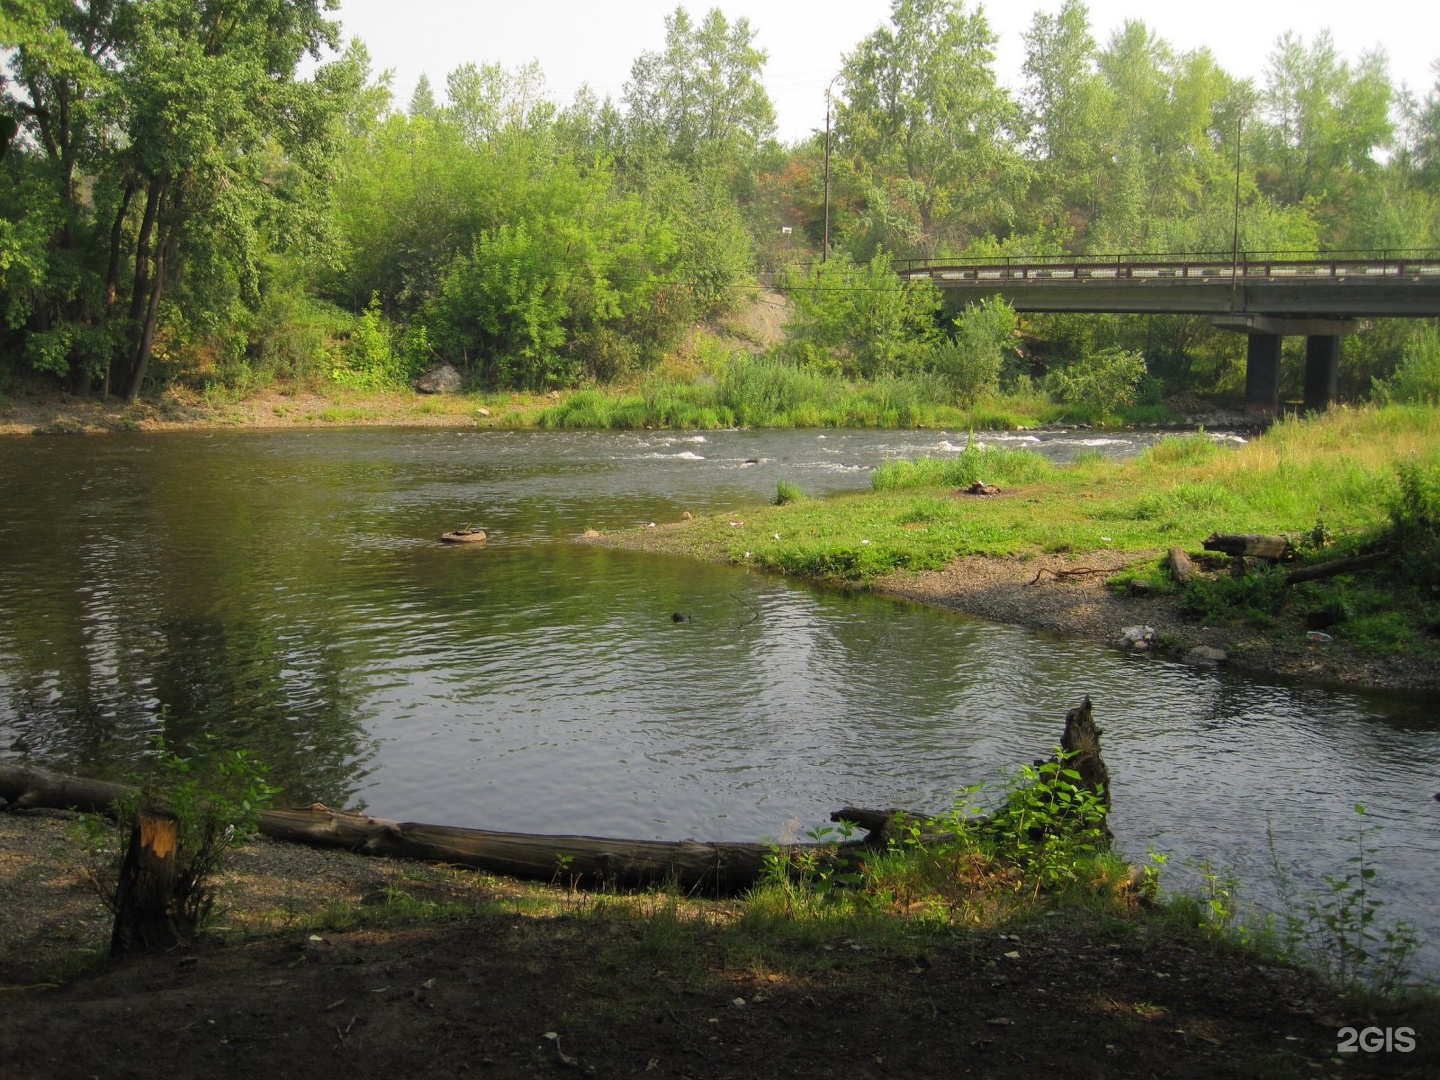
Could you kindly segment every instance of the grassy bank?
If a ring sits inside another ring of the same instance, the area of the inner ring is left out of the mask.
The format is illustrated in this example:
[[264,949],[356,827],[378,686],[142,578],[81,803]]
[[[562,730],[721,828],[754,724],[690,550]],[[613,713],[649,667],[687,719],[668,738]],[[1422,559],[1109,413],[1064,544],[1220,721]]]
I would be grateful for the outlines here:
[[[1163,551],[1175,545],[1199,553],[1201,540],[1213,533],[1287,533],[1311,559],[1337,557],[1389,545],[1395,557],[1363,574],[1288,588],[1278,576],[1262,574],[1233,583],[1204,583],[1189,600],[1197,617],[1265,619],[1286,605],[1326,621],[1326,631],[1370,650],[1418,650],[1440,656],[1440,525],[1440,409],[1390,407],[1335,410],[1316,419],[1277,422],[1266,435],[1236,449],[1199,434],[1166,439],[1136,459],[1117,463],[1093,455],[1062,468],[1031,452],[974,448],[951,458],[889,463],[876,472],[871,493],[817,500],[785,483],[776,505],[679,525],[632,540],[647,547],[752,566],[799,577],[858,583],[898,570],[936,570],[965,555]],[[956,490],[978,481],[1000,487],[998,496],[968,496]],[[1163,590],[1168,579],[1156,569],[1149,577]]]

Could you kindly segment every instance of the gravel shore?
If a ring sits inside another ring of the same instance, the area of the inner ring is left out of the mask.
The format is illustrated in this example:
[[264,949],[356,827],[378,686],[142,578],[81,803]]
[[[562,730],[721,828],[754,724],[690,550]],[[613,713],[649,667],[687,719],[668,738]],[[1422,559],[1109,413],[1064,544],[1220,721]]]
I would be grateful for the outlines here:
[[1197,648],[1220,649],[1231,666],[1331,685],[1405,691],[1440,691],[1440,673],[1417,658],[1397,653],[1382,657],[1360,655],[1341,641],[1320,644],[1308,640],[1303,624],[1281,617],[1270,628],[1205,626],[1181,617],[1173,596],[1132,594],[1116,591],[1105,584],[1112,575],[1127,568],[1156,568],[1161,552],[1012,557],[974,556],[957,559],[941,571],[892,573],[875,581],[875,591],[1040,631],[1120,645],[1125,627],[1150,626],[1162,653],[1171,658],[1205,662],[1190,651]]

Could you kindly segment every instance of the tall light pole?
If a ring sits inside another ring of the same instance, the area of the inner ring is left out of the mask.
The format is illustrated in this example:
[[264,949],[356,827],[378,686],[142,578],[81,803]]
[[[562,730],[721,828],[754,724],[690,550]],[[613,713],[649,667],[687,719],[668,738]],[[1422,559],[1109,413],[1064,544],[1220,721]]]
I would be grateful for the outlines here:
[[1242,139],[1244,112],[1243,105],[1237,109],[1237,128],[1235,162],[1234,206],[1232,244],[1232,285],[1230,301],[1231,312],[1235,308],[1239,256],[1239,219]]
[[836,74],[827,86],[826,95],[826,119],[824,157],[824,209],[823,242],[821,257],[822,265],[828,258],[830,223],[830,165],[831,143],[831,107],[833,83],[840,76]]

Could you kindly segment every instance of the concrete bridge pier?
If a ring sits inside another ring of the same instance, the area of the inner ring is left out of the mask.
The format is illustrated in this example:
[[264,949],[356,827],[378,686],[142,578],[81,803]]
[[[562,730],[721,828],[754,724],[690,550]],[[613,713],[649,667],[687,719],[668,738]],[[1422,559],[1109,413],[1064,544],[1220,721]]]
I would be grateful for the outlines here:
[[1366,325],[1355,319],[1333,318],[1304,319],[1241,313],[1211,316],[1213,326],[1247,334],[1247,356],[1245,390],[1245,410],[1251,414],[1276,415],[1279,411],[1280,364],[1281,342],[1284,336],[1306,336],[1307,344],[1304,383],[1304,406],[1306,410],[1322,411],[1336,399],[1338,390],[1338,366],[1341,336],[1356,333]]
[[1307,411],[1324,411],[1338,396],[1338,377],[1340,346],[1340,336],[1312,334],[1307,336],[1303,407]]
[[1281,335],[1277,333],[1264,333],[1252,332],[1248,334],[1245,391],[1245,412],[1273,416],[1279,412]]

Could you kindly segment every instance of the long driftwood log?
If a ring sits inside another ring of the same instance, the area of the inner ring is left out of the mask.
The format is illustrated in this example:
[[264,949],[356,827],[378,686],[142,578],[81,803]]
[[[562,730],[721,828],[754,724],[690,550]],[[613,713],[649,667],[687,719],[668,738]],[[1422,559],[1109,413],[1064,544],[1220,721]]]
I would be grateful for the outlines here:
[[[316,805],[306,808],[266,810],[258,813],[259,832],[274,839],[376,855],[456,864],[525,879],[629,887],[672,883],[688,891],[723,894],[747,889],[759,879],[776,847],[758,843],[630,840],[574,835],[538,835],[393,821]],[[113,814],[116,801],[132,791],[126,785],[66,776],[38,768],[0,762],[0,798],[14,808],[72,809]],[[1061,749],[1077,752],[1071,764],[1091,786],[1102,785],[1108,800],[1108,781],[1089,699],[1068,714]],[[926,821],[926,816],[893,810],[845,809],[831,815],[867,830],[867,837],[838,844],[784,845],[788,849],[816,846],[861,851],[885,846],[896,818]]]

